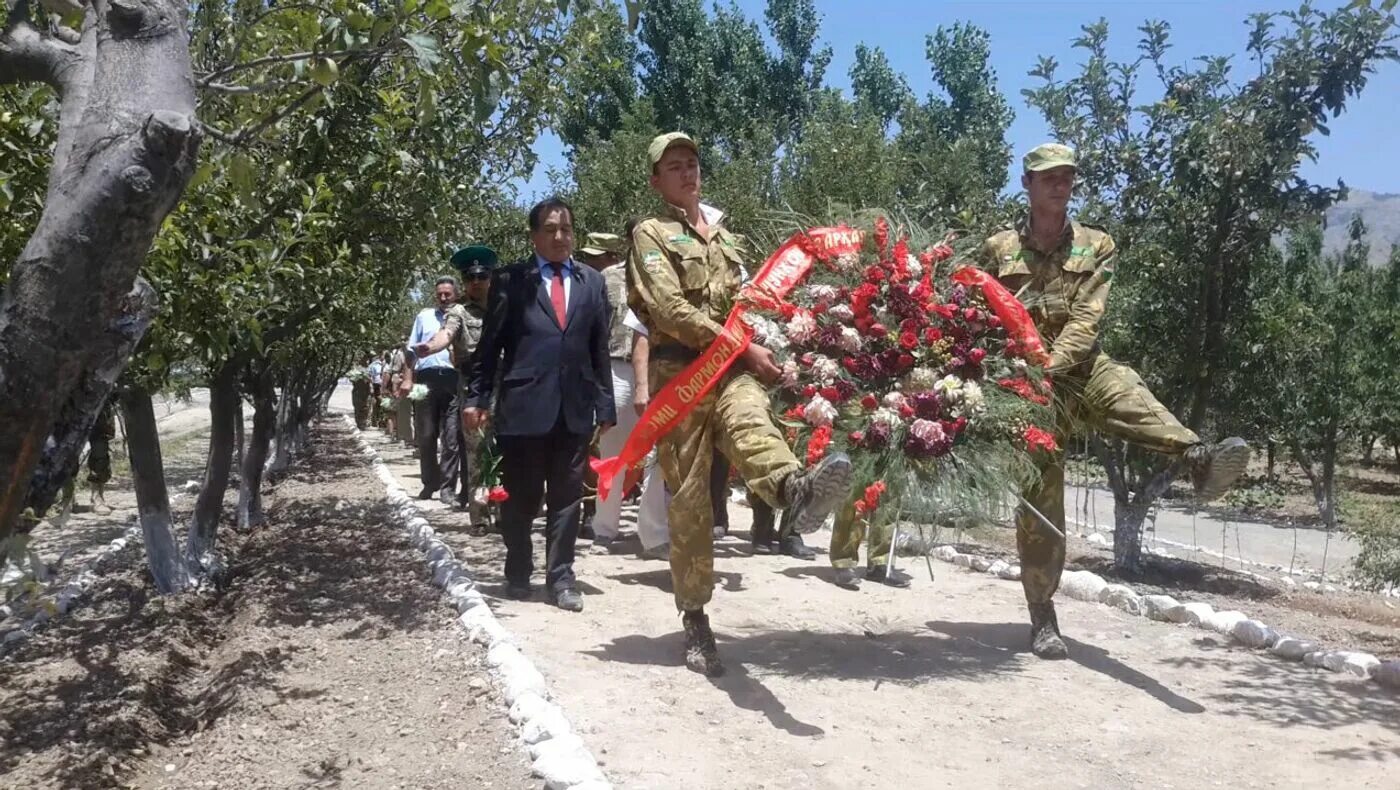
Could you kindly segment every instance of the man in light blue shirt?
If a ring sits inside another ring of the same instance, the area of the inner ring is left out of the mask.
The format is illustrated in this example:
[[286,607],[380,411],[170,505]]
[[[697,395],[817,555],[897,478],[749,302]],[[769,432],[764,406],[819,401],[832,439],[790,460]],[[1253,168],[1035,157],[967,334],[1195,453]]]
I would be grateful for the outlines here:
[[461,427],[453,406],[459,385],[459,376],[446,349],[417,359],[414,352],[415,347],[432,339],[442,327],[448,309],[456,303],[459,291],[457,278],[445,275],[437,280],[434,293],[436,306],[422,310],[416,317],[407,343],[406,354],[415,361],[400,388],[400,397],[407,396],[415,382],[423,384],[428,388],[427,396],[413,404],[422,487],[418,499],[430,499],[436,494],[440,501],[449,506],[453,503],[459,469],[458,447],[461,441]]

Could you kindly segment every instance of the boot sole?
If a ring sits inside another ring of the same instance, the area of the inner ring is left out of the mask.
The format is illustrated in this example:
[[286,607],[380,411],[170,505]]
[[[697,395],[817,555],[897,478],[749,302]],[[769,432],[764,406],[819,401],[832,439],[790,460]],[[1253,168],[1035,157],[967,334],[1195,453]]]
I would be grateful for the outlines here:
[[799,507],[792,517],[792,525],[794,533],[802,535],[813,533],[821,528],[826,519],[849,490],[852,473],[851,461],[843,454],[829,455],[817,470],[808,493],[808,501]]
[[1198,499],[1203,502],[1210,502],[1224,495],[1234,484],[1245,471],[1251,455],[1248,445],[1240,438],[1230,438],[1221,442],[1220,447],[1211,462],[1210,472],[1198,493]]

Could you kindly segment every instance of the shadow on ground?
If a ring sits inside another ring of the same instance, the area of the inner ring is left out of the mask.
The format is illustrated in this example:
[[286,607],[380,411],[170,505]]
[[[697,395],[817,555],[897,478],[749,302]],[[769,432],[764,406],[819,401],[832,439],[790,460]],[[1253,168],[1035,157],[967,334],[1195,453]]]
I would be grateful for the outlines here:
[[155,595],[143,568],[131,568],[104,578],[90,602],[48,627],[0,661],[0,773],[20,769],[44,785],[93,787],[119,784],[123,770],[138,758],[131,753],[205,728],[238,705],[243,692],[261,687],[289,697],[321,694],[316,690],[283,687],[281,677],[296,648],[275,645],[254,651],[233,644],[244,624],[288,626],[344,624],[342,639],[383,639],[442,623],[446,615],[433,605],[441,597],[426,581],[427,567],[413,559],[378,496],[372,477],[344,433],[319,431],[302,459],[269,498],[269,527],[242,537],[226,526],[219,537],[231,560],[228,582],[223,589],[167,598]]

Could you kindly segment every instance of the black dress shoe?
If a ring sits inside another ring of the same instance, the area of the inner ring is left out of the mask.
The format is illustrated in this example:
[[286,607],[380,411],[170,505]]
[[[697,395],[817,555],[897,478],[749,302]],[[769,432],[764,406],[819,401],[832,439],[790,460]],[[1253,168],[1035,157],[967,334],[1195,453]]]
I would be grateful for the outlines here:
[[581,612],[584,607],[584,601],[582,593],[574,588],[566,588],[559,591],[552,596],[552,602],[559,608],[566,611],[577,612]]
[[506,597],[512,600],[529,600],[533,595],[533,591],[529,582],[508,582],[506,589]]
[[422,500],[431,500],[436,496],[436,492],[431,487],[424,487],[417,496],[417,499]]

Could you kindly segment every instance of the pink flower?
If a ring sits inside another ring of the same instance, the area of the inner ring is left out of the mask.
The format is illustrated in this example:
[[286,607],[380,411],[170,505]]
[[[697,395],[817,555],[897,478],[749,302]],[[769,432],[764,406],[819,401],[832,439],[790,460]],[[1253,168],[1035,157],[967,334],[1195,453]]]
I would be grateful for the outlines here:
[[910,433],[921,441],[932,444],[945,440],[945,433],[939,422],[931,420],[916,419],[910,427]]

